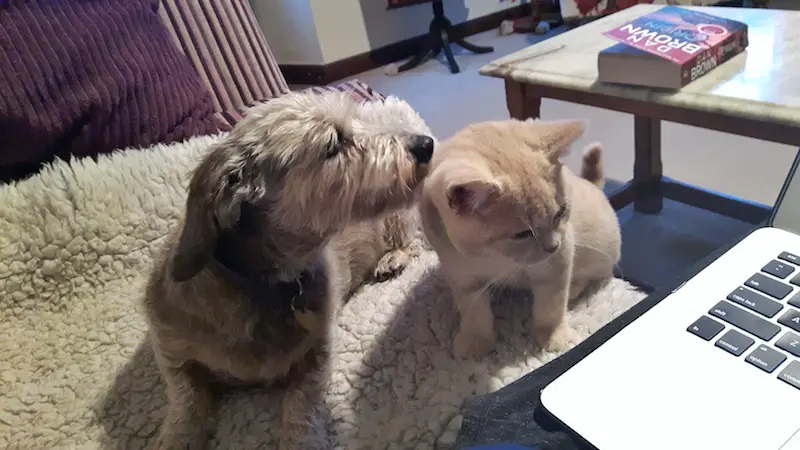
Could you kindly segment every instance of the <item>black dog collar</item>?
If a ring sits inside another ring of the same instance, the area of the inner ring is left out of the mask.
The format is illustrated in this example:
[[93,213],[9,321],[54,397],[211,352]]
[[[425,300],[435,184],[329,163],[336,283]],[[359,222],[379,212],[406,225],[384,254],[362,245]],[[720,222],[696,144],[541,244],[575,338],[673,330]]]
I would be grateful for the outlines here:
[[211,263],[215,268],[234,280],[245,288],[252,300],[258,307],[268,309],[287,317],[301,313],[314,313],[313,306],[308,304],[308,300],[303,294],[303,288],[311,282],[314,276],[311,270],[304,270],[294,279],[286,281],[277,280],[277,271],[272,271],[259,276],[252,276],[243,274],[224,262],[224,258],[216,251]]

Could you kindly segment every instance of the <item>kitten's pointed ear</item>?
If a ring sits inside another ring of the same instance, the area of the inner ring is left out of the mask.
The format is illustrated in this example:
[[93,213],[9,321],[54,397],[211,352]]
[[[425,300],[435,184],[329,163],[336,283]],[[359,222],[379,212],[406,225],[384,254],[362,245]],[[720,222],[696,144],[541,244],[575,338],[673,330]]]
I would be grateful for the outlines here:
[[499,190],[499,186],[494,182],[483,180],[476,180],[465,182],[455,183],[447,187],[447,194],[448,206],[459,214],[473,214],[479,211],[491,201]]
[[548,153],[554,160],[566,155],[569,151],[572,143],[584,134],[586,125],[584,121],[576,120],[565,120],[563,121],[535,121],[531,122],[540,141],[542,150]]

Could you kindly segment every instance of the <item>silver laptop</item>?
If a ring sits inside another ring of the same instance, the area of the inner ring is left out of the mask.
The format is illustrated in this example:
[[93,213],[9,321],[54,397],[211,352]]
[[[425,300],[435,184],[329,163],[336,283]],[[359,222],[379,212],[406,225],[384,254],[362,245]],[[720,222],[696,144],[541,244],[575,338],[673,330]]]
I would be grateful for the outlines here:
[[797,155],[768,225],[753,232],[546,387],[541,393],[541,403],[547,412],[592,446],[600,450],[800,450],[800,174]]

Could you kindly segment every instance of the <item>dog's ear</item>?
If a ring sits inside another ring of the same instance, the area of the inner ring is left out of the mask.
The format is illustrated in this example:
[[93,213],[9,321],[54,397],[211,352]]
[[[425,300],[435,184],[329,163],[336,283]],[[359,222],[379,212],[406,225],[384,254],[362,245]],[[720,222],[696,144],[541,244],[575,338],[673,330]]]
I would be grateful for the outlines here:
[[215,164],[213,155],[198,167],[191,180],[186,206],[186,216],[177,246],[172,256],[170,274],[174,280],[180,282],[187,281],[205,268],[213,256],[220,232],[235,227],[239,221],[242,201],[241,196],[237,194],[237,186],[240,180],[239,174],[222,164]]
[[186,206],[186,215],[177,246],[172,256],[171,275],[174,280],[180,282],[186,281],[193,277],[205,267],[213,255],[219,231],[214,216],[213,211],[202,196],[190,192]]

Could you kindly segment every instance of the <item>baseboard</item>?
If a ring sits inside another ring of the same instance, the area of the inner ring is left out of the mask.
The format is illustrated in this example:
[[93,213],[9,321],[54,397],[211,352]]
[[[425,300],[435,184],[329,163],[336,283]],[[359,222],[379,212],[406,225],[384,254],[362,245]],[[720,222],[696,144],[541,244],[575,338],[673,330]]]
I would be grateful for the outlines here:
[[[337,61],[322,65],[301,65],[283,64],[279,66],[288,84],[309,85],[324,85],[379,67],[411,57],[415,54],[428,34],[424,34]],[[531,13],[531,7],[528,2],[508,9],[470,20],[454,26],[455,31],[460,35],[465,36],[473,35],[499,27],[501,21],[521,18]]]

